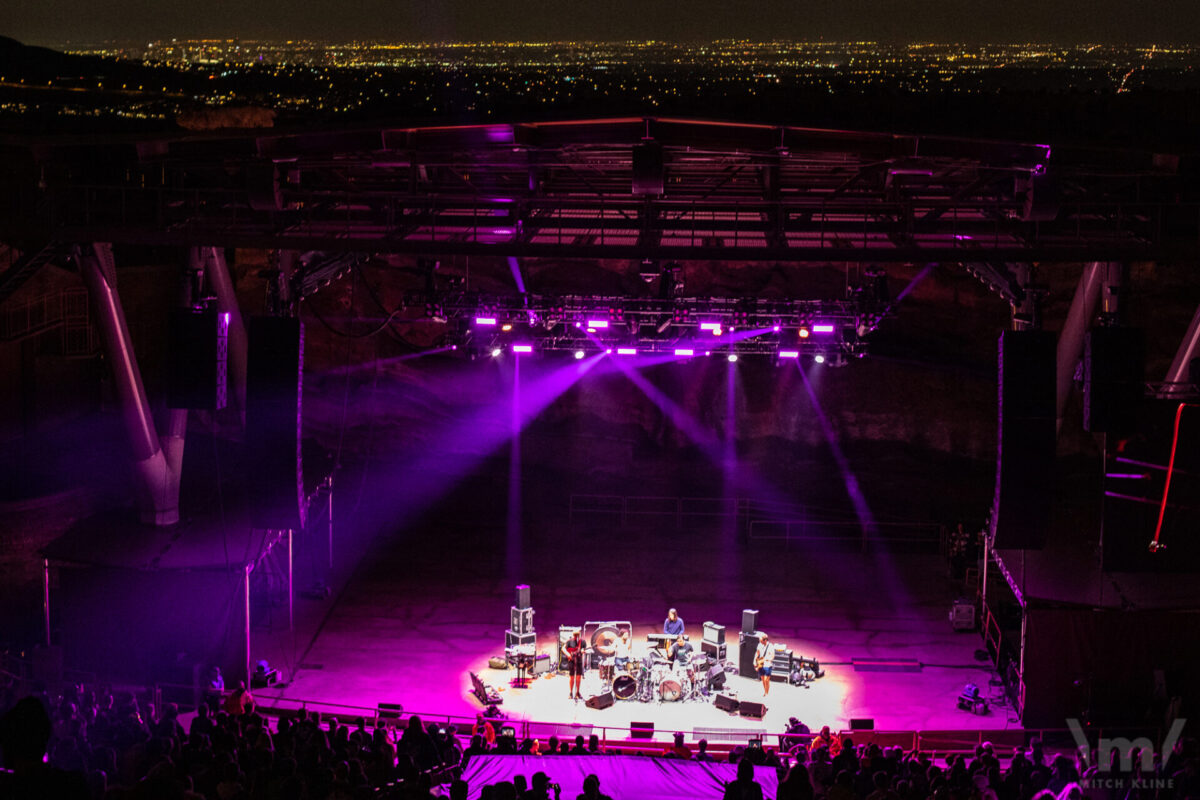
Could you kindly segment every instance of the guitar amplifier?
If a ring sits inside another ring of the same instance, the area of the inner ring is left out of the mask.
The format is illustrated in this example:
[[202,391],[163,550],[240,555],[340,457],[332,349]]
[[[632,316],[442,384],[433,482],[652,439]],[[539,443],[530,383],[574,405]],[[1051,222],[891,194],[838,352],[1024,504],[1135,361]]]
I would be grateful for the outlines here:
[[534,632],[533,621],[533,616],[534,610],[531,608],[520,608],[514,605],[510,610],[510,630],[519,634],[528,634]]
[[549,654],[537,654],[532,669],[531,674],[536,675],[542,675],[551,671],[553,666],[551,658]]
[[771,677],[772,681],[778,681],[787,682],[790,677],[793,661],[793,655],[790,649],[779,647],[776,651],[772,664],[772,673]]
[[725,640],[725,626],[719,625],[710,621],[703,622],[703,634],[702,641],[715,644],[724,644]]

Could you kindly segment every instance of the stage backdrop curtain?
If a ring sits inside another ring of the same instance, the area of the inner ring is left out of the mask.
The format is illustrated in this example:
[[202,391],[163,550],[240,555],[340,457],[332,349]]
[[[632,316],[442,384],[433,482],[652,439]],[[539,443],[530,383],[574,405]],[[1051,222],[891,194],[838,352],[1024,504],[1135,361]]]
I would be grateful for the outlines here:
[[[545,772],[550,778],[550,783],[561,784],[561,800],[574,800],[583,790],[583,781],[588,774],[595,774],[600,779],[600,792],[618,800],[678,800],[688,798],[722,800],[726,783],[736,779],[737,765],[724,763],[699,763],[689,760],[639,756],[529,756],[484,754],[472,757],[462,777],[468,783],[470,800],[478,799],[483,786],[513,779],[514,775],[523,775],[530,780],[535,772]],[[774,768],[755,767],[755,778],[763,787],[764,798],[775,798],[777,791],[777,776]]]

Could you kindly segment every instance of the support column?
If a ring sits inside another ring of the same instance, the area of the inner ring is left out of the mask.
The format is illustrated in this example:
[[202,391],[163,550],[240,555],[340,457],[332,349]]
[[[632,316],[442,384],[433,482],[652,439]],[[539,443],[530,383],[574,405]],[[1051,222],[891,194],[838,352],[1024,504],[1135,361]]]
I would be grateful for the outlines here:
[[252,562],[245,565],[243,571],[244,617],[244,677],[246,688],[250,687],[252,674],[251,655],[251,618],[250,579],[254,566]]
[[229,314],[228,341],[228,371],[232,398],[244,421],[246,392],[246,380],[248,341],[246,329],[223,249],[216,247],[205,247],[200,254],[206,281],[216,297],[218,312]]
[[1056,404],[1056,432],[1061,431],[1065,407],[1072,385],[1076,366],[1082,354],[1085,334],[1093,318],[1100,293],[1101,280],[1106,271],[1104,262],[1091,262],[1085,265],[1076,290],[1063,328],[1057,343]]
[[43,558],[43,592],[44,642],[46,647],[51,647],[51,627],[49,597],[50,580],[49,561]]
[[[1165,377],[1165,381],[1169,384],[1183,384],[1190,382],[1190,367],[1193,361],[1200,357],[1200,307],[1199,305],[1181,342]],[[1175,394],[1183,394],[1182,390],[1178,390],[1173,386],[1169,385],[1160,392],[1160,398],[1168,398]]]
[[294,589],[293,546],[293,541],[294,531],[288,528],[287,535],[287,583],[288,601],[289,631],[294,631],[294,600],[295,594]]
[[113,371],[114,385],[134,460],[140,513],[142,522],[162,526],[178,523],[179,476],[169,468],[157,435],[150,406],[144,389],[122,305],[116,289],[115,264],[110,243],[97,243],[79,252],[77,258],[81,274],[89,292],[107,358]]
[[327,485],[328,503],[327,529],[328,535],[328,565],[331,572],[333,567],[334,516],[333,509],[333,478],[331,474],[326,480]]

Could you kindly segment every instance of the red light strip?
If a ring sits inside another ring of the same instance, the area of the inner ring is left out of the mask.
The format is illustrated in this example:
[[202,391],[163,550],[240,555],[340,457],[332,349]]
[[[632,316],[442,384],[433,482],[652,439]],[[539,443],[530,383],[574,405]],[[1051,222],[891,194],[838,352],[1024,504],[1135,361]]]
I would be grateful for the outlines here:
[[1160,507],[1154,538],[1149,547],[1152,554],[1160,549],[1160,537],[1173,470],[1177,447],[1182,414],[1184,409],[1188,407],[1200,407],[1194,404],[1181,403],[1178,408],[1175,417],[1173,439],[1164,486],[1164,490]]

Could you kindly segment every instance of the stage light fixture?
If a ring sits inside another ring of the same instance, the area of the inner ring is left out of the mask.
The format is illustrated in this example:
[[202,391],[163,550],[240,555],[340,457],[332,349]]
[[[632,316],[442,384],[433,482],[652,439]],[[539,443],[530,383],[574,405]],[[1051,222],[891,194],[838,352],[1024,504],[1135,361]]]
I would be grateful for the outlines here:
[[818,354],[814,356],[814,363],[821,364],[825,363],[825,358],[822,354]]
[[686,348],[677,348],[673,351],[675,356],[694,356],[694,350]]
[[524,344],[520,344],[516,345],[513,345],[511,349],[515,353],[531,353],[533,349],[532,345]]
[[575,359],[579,360],[584,358],[585,354],[583,350],[575,350],[574,355]]
[[670,326],[674,320],[669,316],[662,319],[656,327],[656,332],[660,334],[664,333]]
[[777,333],[781,331],[781,326],[777,324],[773,326],[772,330]]
[[731,363],[734,363],[738,361],[738,357],[737,354],[732,353],[727,356],[727,360]]
[[782,350],[778,352],[778,357],[782,359],[795,359],[799,358],[799,351],[791,350]]
[[834,324],[823,323],[821,324],[814,324],[812,327],[812,332],[819,334],[828,334],[834,332],[835,328]]
[[502,331],[508,332],[512,330],[512,326],[513,325],[505,323],[501,328]]
[[500,356],[502,352],[501,348],[497,347],[491,351],[491,355],[494,357]]
[[479,326],[495,326],[498,320],[494,317],[476,317],[475,324]]
[[637,355],[637,348],[618,348],[616,352],[619,355]]
[[806,327],[801,327],[798,331],[799,338],[804,339],[810,337],[810,330]]
[[606,320],[588,320],[586,324],[589,329],[607,329],[610,323]]

